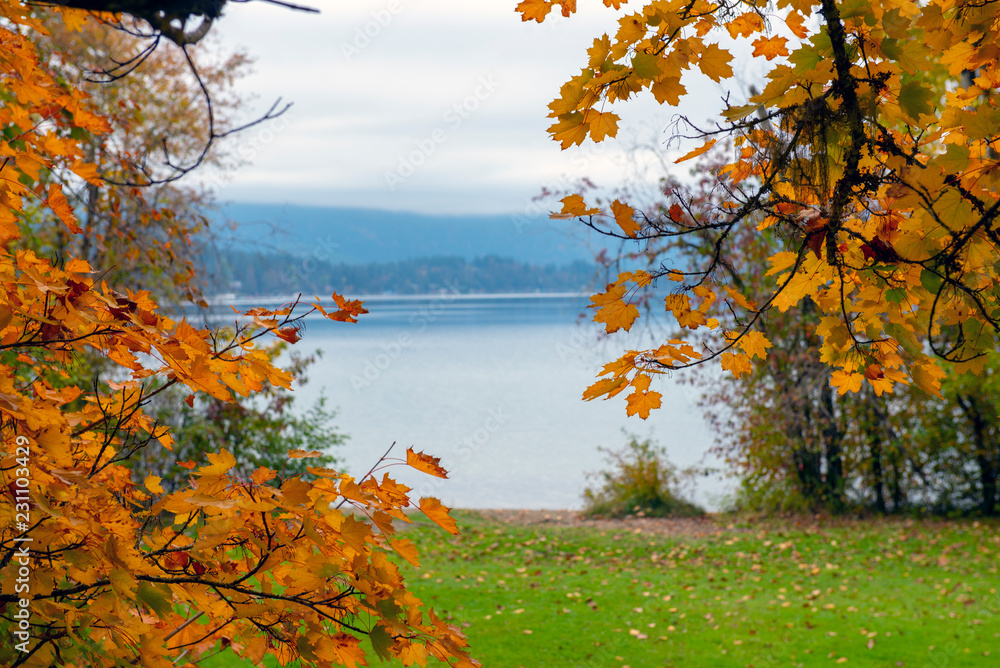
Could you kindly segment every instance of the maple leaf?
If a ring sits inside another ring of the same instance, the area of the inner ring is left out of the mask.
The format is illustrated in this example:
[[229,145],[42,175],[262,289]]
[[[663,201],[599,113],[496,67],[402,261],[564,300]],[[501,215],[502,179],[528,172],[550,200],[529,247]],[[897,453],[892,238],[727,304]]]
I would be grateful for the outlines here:
[[607,137],[614,137],[617,135],[619,118],[616,114],[609,112],[604,113],[596,112],[591,115],[589,122],[590,132],[592,139],[596,142],[602,141]]
[[723,370],[730,371],[734,378],[739,378],[743,375],[749,374],[753,368],[750,358],[743,354],[739,353],[725,352],[720,357],[721,366]]
[[751,360],[755,356],[765,360],[767,357],[767,348],[773,347],[771,343],[762,333],[756,331],[748,331],[739,339],[738,344],[748,356]]
[[79,234],[84,231],[78,226],[75,214],[68,202],[59,184],[51,184],[49,187],[47,204],[73,234]]
[[295,343],[301,339],[298,328],[296,327],[286,327],[275,330],[274,332],[276,336],[290,343]]
[[600,213],[600,209],[587,207],[582,196],[575,194],[562,198],[561,202],[563,206],[562,212],[549,214],[551,218],[559,219],[583,216],[588,216]]
[[634,219],[634,209],[616,199],[612,203],[611,208],[615,221],[627,236],[632,237],[636,237],[641,227]]
[[779,56],[788,56],[789,53],[786,47],[787,42],[787,38],[779,36],[769,37],[761,37],[753,42],[754,50],[752,55],[757,56],[763,56],[768,60],[772,60]]
[[421,452],[415,452],[411,447],[406,450],[407,465],[413,468],[436,477],[443,478],[447,478],[448,474],[446,470],[440,466],[440,458],[434,457]]
[[425,497],[420,499],[419,504],[420,510],[428,517],[437,524],[453,535],[458,535],[459,531],[455,522],[448,513],[449,509],[442,505],[439,500],[433,497]]
[[605,323],[607,334],[623,329],[627,332],[639,316],[639,312],[637,307],[624,301],[628,289],[623,285],[608,284],[605,292],[591,297],[591,308],[599,307],[594,316],[594,321]]
[[547,0],[522,0],[516,7],[516,11],[520,13],[522,21],[536,21],[541,23],[550,12],[554,3]]
[[701,146],[691,151],[674,161],[675,165],[681,163],[699,156],[705,153],[713,147],[717,142],[716,138],[707,141]]
[[627,416],[637,415],[644,420],[649,417],[651,410],[661,407],[661,394],[655,391],[648,391],[651,380],[649,376],[645,375],[638,375],[632,382],[633,391],[627,398]]
[[861,389],[864,379],[862,374],[840,370],[835,370],[831,376],[831,385],[838,389],[838,394],[842,396],[848,392],[857,392]]
[[697,64],[704,74],[717,83],[725,78],[729,78],[733,76],[733,71],[730,65],[733,56],[716,44],[709,44],[702,52]]

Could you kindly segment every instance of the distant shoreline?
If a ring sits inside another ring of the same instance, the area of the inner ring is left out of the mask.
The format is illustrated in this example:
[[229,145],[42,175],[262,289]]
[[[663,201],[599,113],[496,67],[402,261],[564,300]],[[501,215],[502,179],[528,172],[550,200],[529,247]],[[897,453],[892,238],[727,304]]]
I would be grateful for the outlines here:
[[[386,302],[397,301],[406,302],[439,301],[445,302],[530,299],[564,299],[590,297],[593,292],[574,292],[468,293],[440,292],[439,293],[411,294],[344,295],[350,299],[359,299],[366,302]],[[297,299],[303,303],[309,302],[313,298],[304,293],[292,295],[251,296],[223,295],[216,295],[206,299],[210,306],[253,306],[265,304],[278,304],[291,303]],[[322,297],[322,301],[328,301],[330,297]]]

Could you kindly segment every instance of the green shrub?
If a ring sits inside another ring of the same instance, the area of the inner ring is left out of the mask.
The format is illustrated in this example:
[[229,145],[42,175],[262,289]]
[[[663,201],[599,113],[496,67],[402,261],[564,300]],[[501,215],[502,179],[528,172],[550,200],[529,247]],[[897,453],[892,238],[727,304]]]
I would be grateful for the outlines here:
[[623,517],[631,515],[653,517],[690,517],[703,515],[705,510],[682,498],[678,490],[680,481],[676,468],[667,458],[666,449],[662,446],[654,445],[649,439],[640,441],[636,436],[629,436],[629,443],[620,450],[614,451],[599,446],[600,451],[606,454],[610,469],[588,476],[598,478],[601,484],[597,488],[589,487],[583,492],[585,506],[583,512],[586,516]]

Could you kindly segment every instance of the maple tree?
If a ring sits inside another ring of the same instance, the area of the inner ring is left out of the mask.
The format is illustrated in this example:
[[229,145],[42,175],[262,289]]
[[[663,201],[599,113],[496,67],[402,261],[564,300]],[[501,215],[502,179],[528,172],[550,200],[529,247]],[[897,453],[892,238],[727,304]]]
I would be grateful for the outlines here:
[[[840,395],[867,387],[880,396],[910,382],[928,393],[938,394],[944,373],[938,360],[949,360],[959,373],[981,370],[987,352],[995,347],[998,321],[997,230],[997,154],[993,147],[999,112],[992,91],[1000,82],[996,57],[1000,3],[944,0],[915,3],[903,0],[845,1],[780,0],[776,3],[691,0],[656,0],[620,17],[617,32],[596,38],[583,71],[565,84],[551,107],[553,137],[565,147],[615,136],[619,119],[612,106],[647,90],[662,104],[675,105],[686,92],[680,78],[687,70],[699,71],[718,83],[733,80],[733,50],[720,45],[718,37],[746,45],[753,58],[767,64],[766,85],[743,106],[720,102],[720,123],[706,130],[687,120],[689,137],[703,142],[677,162],[701,156],[721,139],[732,140],[736,154],[719,172],[717,207],[694,217],[684,190],[675,191],[665,212],[652,217],[617,199],[607,210],[588,204],[580,194],[565,197],[559,216],[584,218],[613,236],[637,241],[708,234],[717,250],[694,269],[670,267],[624,272],[593,300],[597,319],[610,331],[629,330],[640,313],[628,299],[635,290],[659,278],[676,282],[677,289],[665,298],[665,309],[691,333],[718,332],[717,346],[705,339],[670,339],[655,349],[630,351],[604,367],[601,379],[585,392],[585,398],[612,397],[627,391],[628,413],[647,417],[662,401],[650,383],[656,375],[714,360],[737,378],[768,358],[770,342],[760,327],[763,315],[772,310],[787,311],[807,300],[815,310],[820,360],[831,368],[830,381]],[[788,238],[788,248],[768,258],[774,289],[756,302],[735,287],[723,269],[723,256],[741,228]],[[524,20],[544,21],[555,7],[567,18],[576,11],[576,1],[525,0],[517,6]],[[733,313],[733,327],[724,328],[719,313]],[[617,10],[626,2],[605,0],[604,4]]]
[[[163,313],[148,290],[114,289],[101,278],[101,268],[69,253],[61,258],[18,246],[40,206],[54,213],[71,236],[85,234],[63,188],[83,182],[97,189],[106,188],[87,149],[92,137],[106,137],[114,128],[79,88],[54,74],[33,44],[48,32],[37,12],[15,0],[0,0],[0,68],[4,82],[0,95],[0,282],[0,408],[3,414],[0,509],[0,635],[0,663],[11,666],[181,665],[226,648],[257,663],[270,654],[280,665],[365,665],[364,638],[380,657],[397,657],[406,665],[423,664],[432,657],[460,666],[471,666],[461,632],[426,608],[406,587],[389,553],[417,563],[413,543],[396,535],[394,522],[407,521],[408,489],[387,476],[358,479],[321,466],[308,467],[312,482],[262,467],[248,473],[236,470],[237,456],[224,449],[184,465],[191,470],[188,484],[168,492],[154,474],[137,481],[127,464],[140,453],[154,449],[169,457],[172,435],[144,410],[150,400],[176,388],[228,403],[268,387],[288,387],[292,375],[275,367],[264,343],[271,333],[288,342],[298,341],[301,320],[309,314],[351,324],[366,311],[362,303],[334,294],[331,302],[247,310],[227,337]],[[110,379],[83,386],[69,370],[79,355],[102,356],[119,371]],[[450,533],[458,529],[437,499],[423,498],[418,508]],[[405,463],[431,475],[446,476],[435,458],[408,450]],[[59,12],[68,29],[83,28],[87,14],[69,9]],[[299,450],[288,453],[294,459],[311,459],[320,453]]]

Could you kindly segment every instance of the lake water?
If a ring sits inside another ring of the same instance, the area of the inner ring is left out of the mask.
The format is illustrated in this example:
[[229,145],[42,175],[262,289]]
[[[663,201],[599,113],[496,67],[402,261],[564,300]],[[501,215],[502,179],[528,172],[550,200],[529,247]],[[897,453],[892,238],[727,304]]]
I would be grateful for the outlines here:
[[[579,295],[462,296],[449,294],[430,297],[378,297],[365,300],[370,313],[354,325],[309,318],[299,349],[321,349],[325,355],[309,372],[309,383],[298,389],[301,404],[309,403],[321,390],[337,410],[337,427],[351,439],[335,452],[348,472],[357,476],[366,473],[393,442],[397,444],[391,456],[404,457],[407,446],[435,455],[450,472],[449,480],[435,479],[400,466],[388,469],[391,476],[415,489],[420,495],[438,496],[448,506],[471,508],[579,508],[588,473],[601,469],[604,459],[597,446],[620,448],[627,440],[621,429],[666,444],[672,462],[682,467],[699,463],[713,440],[695,404],[696,389],[670,379],[660,383],[664,406],[645,421],[626,417],[623,395],[607,401],[583,402],[580,397],[602,365],[638,343],[628,336],[600,337],[601,329],[579,318],[589,300]],[[700,477],[695,497],[705,504],[724,489],[722,480]]]

